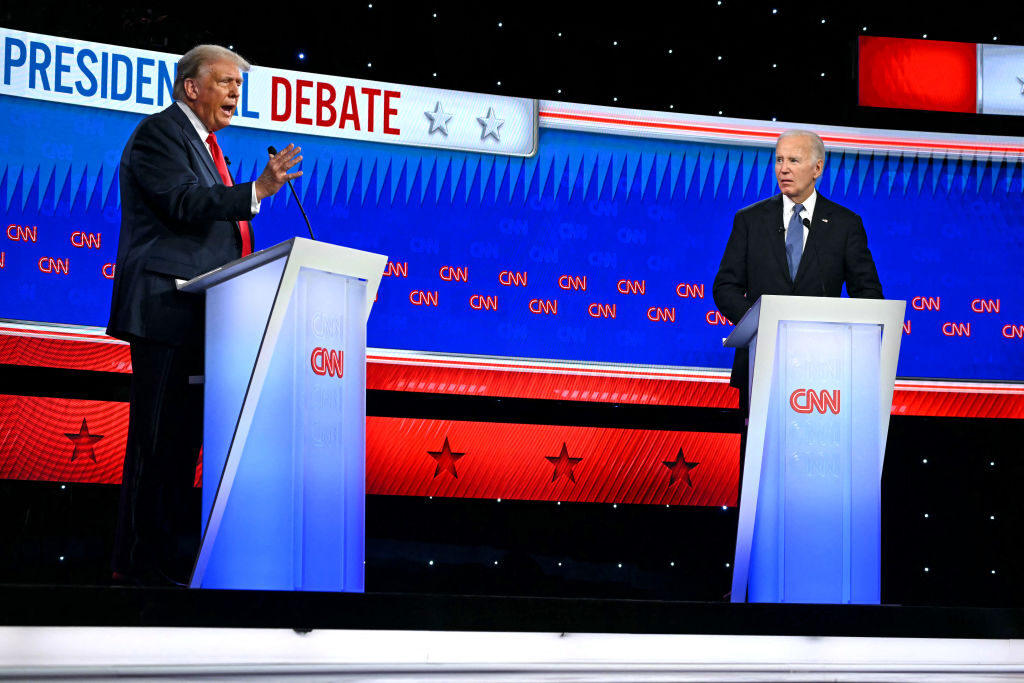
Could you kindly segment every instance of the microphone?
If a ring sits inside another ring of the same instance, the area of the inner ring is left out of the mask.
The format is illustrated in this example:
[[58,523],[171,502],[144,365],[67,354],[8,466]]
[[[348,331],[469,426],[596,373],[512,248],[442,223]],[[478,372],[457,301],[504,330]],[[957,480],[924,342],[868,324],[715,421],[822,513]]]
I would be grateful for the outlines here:
[[[819,280],[821,288],[822,297],[827,297],[820,260],[815,249],[815,258],[816,268],[819,274]],[[811,222],[806,216],[802,220],[802,225],[810,231],[811,227]],[[808,237],[808,243],[811,244],[810,235]]]
[[[312,240],[317,241],[313,233],[310,223],[299,198],[294,188],[290,179],[286,181],[305,221],[307,226],[308,231]],[[278,153],[275,147],[271,145],[267,149],[268,153],[275,157]]]

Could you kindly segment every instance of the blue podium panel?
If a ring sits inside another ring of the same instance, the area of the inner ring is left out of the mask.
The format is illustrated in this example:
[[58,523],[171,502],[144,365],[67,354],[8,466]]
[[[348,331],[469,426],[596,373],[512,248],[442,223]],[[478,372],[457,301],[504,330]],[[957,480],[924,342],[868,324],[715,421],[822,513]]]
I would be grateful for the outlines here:
[[[193,585],[209,588],[282,590],[363,591],[364,582],[365,414],[365,280],[310,268],[282,268],[273,262],[208,289],[207,374],[204,480],[204,537]],[[246,301],[265,301],[241,314],[231,308],[243,290]],[[273,284],[269,292],[256,293],[246,288],[253,278]]]
[[748,600],[755,602],[840,603],[878,603],[880,599],[880,492],[881,460],[878,415],[878,383],[881,341],[881,325],[780,321],[770,393],[750,561]]

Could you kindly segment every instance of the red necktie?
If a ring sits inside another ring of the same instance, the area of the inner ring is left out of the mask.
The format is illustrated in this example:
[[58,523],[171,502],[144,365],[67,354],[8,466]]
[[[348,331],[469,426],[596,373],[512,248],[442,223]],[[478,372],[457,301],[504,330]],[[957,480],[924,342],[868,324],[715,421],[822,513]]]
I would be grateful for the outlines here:
[[[224,184],[229,187],[234,184],[227,169],[225,158],[216,138],[215,134],[211,132],[207,137],[206,141],[210,148],[214,161],[215,165]],[[246,256],[252,253],[252,235],[250,226],[248,221],[244,220],[239,220],[238,225],[241,237],[242,245],[242,257]]]

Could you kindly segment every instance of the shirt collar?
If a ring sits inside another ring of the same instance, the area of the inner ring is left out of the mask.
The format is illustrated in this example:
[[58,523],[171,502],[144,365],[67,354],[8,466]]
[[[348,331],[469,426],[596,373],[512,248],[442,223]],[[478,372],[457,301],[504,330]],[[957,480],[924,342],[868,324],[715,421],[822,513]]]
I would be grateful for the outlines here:
[[[802,215],[809,218],[813,216],[817,195],[816,190],[814,190],[810,196],[802,203],[804,208]],[[791,215],[795,206],[795,202],[786,195],[782,195],[783,203],[784,215]]]
[[206,127],[191,108],[187,104],[180,100],[175,100],[175,103],[180,107],[187,117],[201,140],[205,143],[210,133]]

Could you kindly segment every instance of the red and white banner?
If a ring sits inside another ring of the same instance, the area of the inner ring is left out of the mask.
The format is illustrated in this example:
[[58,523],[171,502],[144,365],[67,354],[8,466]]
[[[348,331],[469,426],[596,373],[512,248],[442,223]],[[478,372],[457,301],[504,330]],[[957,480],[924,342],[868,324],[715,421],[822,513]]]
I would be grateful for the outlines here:
[[862,36],[859,40],[859,104],[863,106],[985,114],[1024,115],[1024,46],[985,44]]

